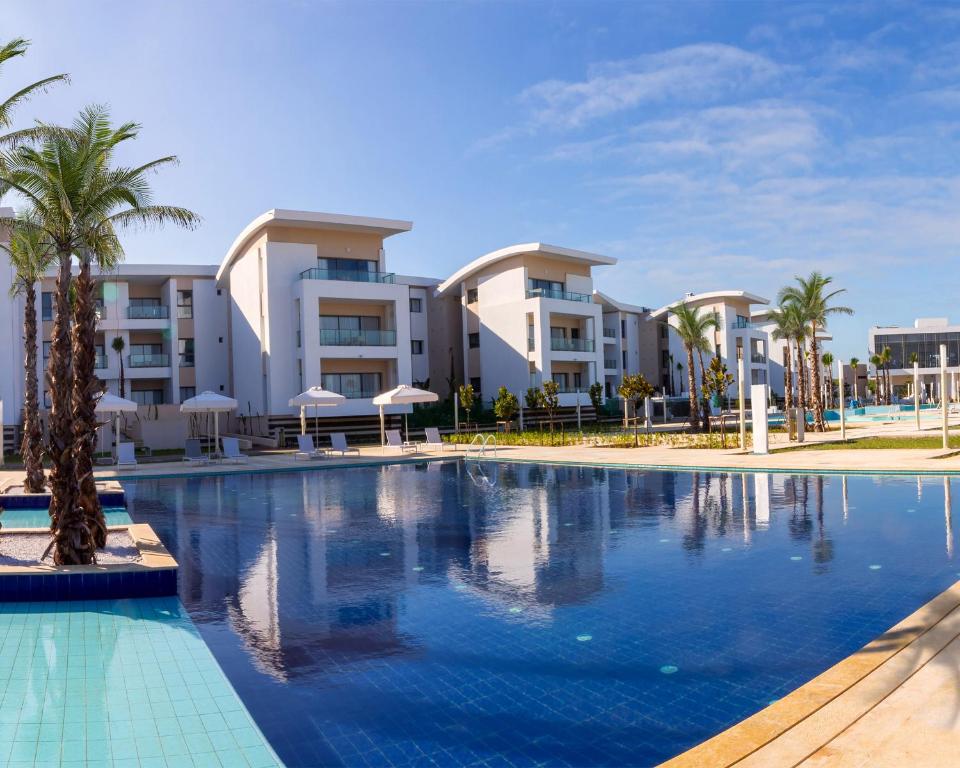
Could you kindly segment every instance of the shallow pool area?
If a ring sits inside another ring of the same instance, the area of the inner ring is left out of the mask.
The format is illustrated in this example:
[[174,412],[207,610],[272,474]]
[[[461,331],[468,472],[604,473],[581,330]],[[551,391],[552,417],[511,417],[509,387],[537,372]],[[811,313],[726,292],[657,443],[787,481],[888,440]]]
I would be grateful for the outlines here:
[[453,461],[362,468],[125,481],[130,516],[152,525],[180,564],[180,597],[213,654],[280,758],[288,765],[651,765],[680,752],[760,709],[853,652],[958,579],[947,479],[930,478],[686,472]]

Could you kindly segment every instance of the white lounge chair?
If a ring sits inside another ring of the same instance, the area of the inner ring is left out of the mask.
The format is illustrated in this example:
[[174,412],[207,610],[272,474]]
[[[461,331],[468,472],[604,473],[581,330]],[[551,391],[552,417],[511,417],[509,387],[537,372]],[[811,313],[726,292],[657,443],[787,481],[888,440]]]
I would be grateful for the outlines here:
[[404,442],[401,437],[399,430],[396,429],[392,430],[387,430],[385,434],[387,442],[386,447],[389,448],[399,450],[402,452],[406,451],[417,452],[417,448],[416,444],[408,442]]
[[342,455],[349,453],[355,453],[359,454],[359,450],[357,448],[349,447],[344,433],[331,433],[331,452],[338,452]]
[[429,449],[438,450],[442,452],[447,446],[447,444],[443,442],[440,436],[439,429],[436,427],[425,427],[425,441],[419,445]]
[[240,451],[238,438],[223,437],[221,440],[223,451],[223,460],[235,463],[246,463],[248,457]]
[[188,438],[185,442],[185,454],[182,461],[194,464],[207,464],[210,458],[202,452],[202,444],[200,439],[194,438]]
[[326,452],[322,449],[315,446],[312,435],[304,435],[302,434],[297,436],[298,449],[295,454],[295,459],[315,459],[324,457]]
[[127,442],[121,442],[117,444],[117,466],[132,468],[138,465],[135,455],[135,447],[133,443]]

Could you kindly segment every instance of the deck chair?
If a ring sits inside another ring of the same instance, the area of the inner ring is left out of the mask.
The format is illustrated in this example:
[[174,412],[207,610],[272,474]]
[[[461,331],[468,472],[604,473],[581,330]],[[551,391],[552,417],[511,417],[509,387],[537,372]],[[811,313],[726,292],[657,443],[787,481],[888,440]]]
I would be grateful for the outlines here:
[[248,457],[240,451],[238,438],[223,437],[221,440],[223,451],[223,460],[235,463],[246,463]]
[[325,456],[324,450],[315,446],[312,435],[304,435],[302,434],[297,436],[298,448],[294,456],[295,459],[312,459],[321,458]]
[[446,445],[441,439],[438,427],[425,427],[425,440],[421,445],[428,449],[443,451]]
[[339,452],[341,456],[350,453],[355,453],[359,454],[359,450],[357,448],[349,447],[344,433],[331,433],[331,451]]
[[135,447],[133,443],[127,442],[121,442],[117,444],[117,466],[132,468],[138,465],[135,455]]
[[402,440],[399,429],[393,429],[385,432],[387,442],[385,447],[392,449],[400,450],[402,452],[406,451],[417,452],[417,445]]
[[183,461],[193,464],[205,464],[209,462],[209,457],[202,453],[202,443],[200,439],[196,438],[188,438],[185,442],[185,453],[183,457]]

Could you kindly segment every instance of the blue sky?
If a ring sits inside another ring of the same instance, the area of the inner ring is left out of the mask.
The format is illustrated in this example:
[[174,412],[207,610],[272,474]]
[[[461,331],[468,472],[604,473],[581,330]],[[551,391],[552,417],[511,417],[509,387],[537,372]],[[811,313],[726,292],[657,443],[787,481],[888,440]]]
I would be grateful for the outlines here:
[[127,161],[177,153],[182,165],[156,177],[157,199],[194,208],[205,220],[198,232],[163,230],[130,234],[124,238],[129,261],[218,262],[240,228],[264,209],[286,207],[413,219],[414,231],[388,241],[388,257],[394,270],[443,278],[469,259],[510,243],[538,240],[617,256],[619,266],[597,270],[599,288],[629,302],[657,307],[687,292],[738,287],[772,297],[785,281],[816,268],[835,276],[857,314],[834,322],[837,352],[864,356],[869,325],[910,323],[915,316],[946,315],[960,323],[956,262],[960,231],[960,5],[903,3],[439,3],[54,2],[6,0],[3,37],[26,36],[34,42],[27,58],[7,66],[0,77],[5,92],[51,72],[69,71],[73,83],[36,99],[21,112],[21,119],[69,120],[84,104],[106,102],[118,120],[135,119],[145,126]]

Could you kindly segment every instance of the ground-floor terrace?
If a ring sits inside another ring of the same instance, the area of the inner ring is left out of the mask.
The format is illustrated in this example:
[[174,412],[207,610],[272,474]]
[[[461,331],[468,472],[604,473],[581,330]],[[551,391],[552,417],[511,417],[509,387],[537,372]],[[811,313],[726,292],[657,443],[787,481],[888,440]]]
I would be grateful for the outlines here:
[[[675,766],[778,765],[950,766],[960,732],[954,671],[960,664],[960,588],[953,586],[870,643],[866,647],[748,719],[670,762]],[[733,450],[665,448],[531,447],[499,447],[494,459],[542,465],[677,468],[726,471],[829,472],[853,477],[882,471],[949,479],[960,474],[960,456],[934,449],[805,451],[775,452],[762,457]],[[185,467],[178,463],[145,464],[128,474],[107,470],[98,473],[101,477],[142,478],[216,474],[243,476],[253,472],[296,472],[307,466],[352,467],[402,462],[422,465],[425,460],[463,456],[463,451],[420,451],[412,456],[386,453],[378,447],[361,447],[356,455],[305,464],[287,452],[271,451],[251,455],[246,465],[218,465],[205,468]],[[261,626],[251,626],[251,642],[269,643],[262,647],[268,665],[275,618],[264,614]],[[913,433],[899,424],[859,427],[850,431],[860,436]],[[252,583],[240,601],[247,608],[257,595]],[[813,443],[835,441],[838,434],[807,436]],[[948,542],[951,535],[950,492],[945,497]],[[784,436],[774,434],[773,448],[787,447]],[[17,472],[0,475],[5,480],[16,478]]]

